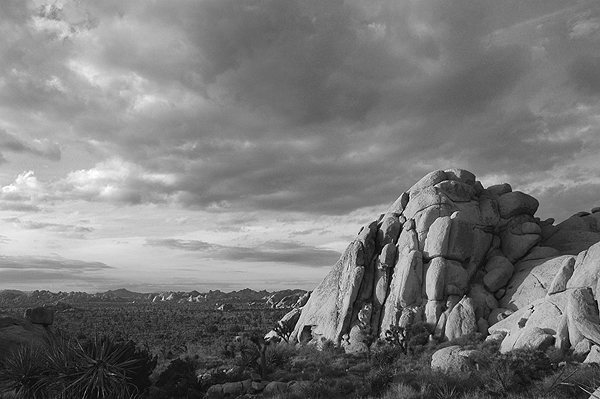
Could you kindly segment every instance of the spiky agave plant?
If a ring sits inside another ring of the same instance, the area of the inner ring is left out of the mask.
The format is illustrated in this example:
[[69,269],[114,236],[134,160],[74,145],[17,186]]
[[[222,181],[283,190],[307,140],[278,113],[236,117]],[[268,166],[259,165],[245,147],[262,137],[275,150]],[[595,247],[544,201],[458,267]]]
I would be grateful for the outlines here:
[[69,393],[65,390],[65,386],[73,380],[73,376],[79,368],[77,366],[80,356],[77,352],[76,341],[65,335],[58,334],[48,339],[44,355],[47,369],[43,379],[43,385],[46,387],[47,391],[52,393],[52,397],[61,399],[70,398]]
[[129,399],[138,395],[138,389],[133,382],[133,377],[140,366],[141,359],[132,355],[130,346],[125,344],[112,342],[108,337],[96,338],[84,344],[77,342],[71,347],[73,359],[67,359],[65,372],[60,375],[61,383],[63,389],[62,398],[92,399],[111,398],[118,399]]
[[11,393],[15,398],[32,399],[44,399],[50,397],[49,393],[45,384],[45,376],[47,372],[47,368],[43,351],[40,347],[29,345],[20,345],[7,355],[0,366],[0,393]]

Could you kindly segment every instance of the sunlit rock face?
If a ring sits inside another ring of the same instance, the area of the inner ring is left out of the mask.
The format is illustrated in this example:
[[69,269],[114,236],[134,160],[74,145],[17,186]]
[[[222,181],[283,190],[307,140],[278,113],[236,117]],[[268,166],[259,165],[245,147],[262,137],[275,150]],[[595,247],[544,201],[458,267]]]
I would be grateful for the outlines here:
[[[593,245],[600,241],[600,209],[577,214],[556,226],[553,219],[542,221],[534,216],[539,204],[532,196],[512,189],[507,183],[484,187],[471,172],[459,169],[430,172],[407,190],[382,214],[362,228],[325,279],[316,287],[302,311],[291,338],[302,343],[319,343],[328,340],[342,346],[349,352],[365,351],[374,339],[383,337],[391,325],[407,327],[414,323],[426,323],[435,339],[452,340],[476,331],[504,338],[503,350],[539,345],[561,344],[575,345],[584,338],[599,345],[598,309],[594,307],[600,268],[600,244]],[[572,309],[580,305],[586,309],[576,312]]]

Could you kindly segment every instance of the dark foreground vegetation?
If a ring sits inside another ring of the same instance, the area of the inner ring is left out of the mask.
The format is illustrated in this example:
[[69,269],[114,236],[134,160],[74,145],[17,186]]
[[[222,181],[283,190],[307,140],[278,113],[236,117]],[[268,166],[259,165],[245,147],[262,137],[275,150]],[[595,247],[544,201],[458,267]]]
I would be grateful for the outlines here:
[[[324,398],[442,399],[447,398],[480,399],[495,398],[588,398],[600,382],[600,370],[596,364],[579,364],[570,354],[551,349],[544,351],[516,351],[499,355],[496,343],[485,341],[477,334],[453,343],[437,344],[429,341],[421,325],[405,335],[411,339],[399,339],[392,331],[387,340],[375,343],[369,352],[358,355],[348,355],[328,341],[318,347],[310,346],[299,347],[285,342],[267,344],[262,338],[281,315],[281,311],[251,309],[221,312],[173,304],[151,307],[130,305],[97,307],[57,314],[55,332],[44,347],[20,347],[5,358],[0,368],[0,398],[57,398],[61,399],[138,398],[161,399],[198,398],[277,398],[281,399]],[[443,374],[430,369],[431,356],[437,349],[456,343],[467,349],[477,349],[485,355],[485,361],[478,369],[454,374]]]

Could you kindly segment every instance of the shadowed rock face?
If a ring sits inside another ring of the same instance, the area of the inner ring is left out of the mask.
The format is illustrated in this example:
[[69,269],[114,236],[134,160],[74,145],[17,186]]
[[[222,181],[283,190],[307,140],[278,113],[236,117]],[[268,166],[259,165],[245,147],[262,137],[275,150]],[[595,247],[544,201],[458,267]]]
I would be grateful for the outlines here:
[[44,346],[49,336],[49,330],[41,324],[35,323],[29,320],[0,314],[0,361],[14,349],[21,345],[35,345]]
[[[484,188],[472,173],[459,169],[430,172],[400,196],[385,213],[363,227],[331,271],[313,292],[301,313],[291,338],[301,342],[330,340],[342,346],[349,352],[365,351],[373,339],[384,336],[391,325],[405,326],[424,321],[437,339],[454,339],[478,330],[487,335],[489,325],[491,332],[506,335],[504,349],[557,343],[557,320],[544,322],[543,317],[535,317],[535,325],[525,322],[539,310],[560,318],[576,303],[586,304],[585,311],[576,313],[576,320],[565,319],[562,331],[572,331],[577,335],[568,342],[572,345],[585,338],[596,344],[597,308],[592,307],[600,269],[600,244],[589,247],[600,240],[600,212],[581,212],[555,227],[553,219],[542,221],[534,216],[539,204],[531,195],[513,190],[507,183]],[[501,328],[493,326],[501,319]]]

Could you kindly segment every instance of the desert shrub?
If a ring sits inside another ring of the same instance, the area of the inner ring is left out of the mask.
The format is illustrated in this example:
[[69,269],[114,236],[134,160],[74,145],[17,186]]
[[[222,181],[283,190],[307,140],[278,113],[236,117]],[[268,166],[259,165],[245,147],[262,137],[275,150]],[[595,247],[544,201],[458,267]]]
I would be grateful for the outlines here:
[[211,325],[206,326],[206,332],[209,334],[214,334],[218,332],[219,330],[218,326],[214,324],[209,324]]
[[46,371],[46,363],[42,351],[38,348],[27,345],[21,345],[8,354],[0,366],[0,392],[4,393],[13,392],[16,398],[31,399],[45,398],[49,397],[49,393],[44,383]]
[[600,385],[600,366],[593,363],[591,364],[568,364],[548,375],[537,385],[540,392],[554,394],[558,398],[566,397],[575,398],[588,398],[593,391]]
[[478,379],[474,379],[471,375],[447,374],[427,369],[423,369],[403,376],[403,382],[404,382],[414,387],[418,387],[425,398],[438,398],[442,399],[450,397],[458,397],[459,395],[479,388],[482,384]]
[[260,371],[258,362],[261,356],[260,352],[260,348],[253,342],[244,338],[239,344],[236,349],[237,349],[236,365],[240,366],[244,370],[248,369],[252,371]]
[[555,366],[559,363],[566,360],[567,358],[566,352],[560,349],[553,346],[552,346],[545,350],[546,356],[547,356],[550,363],[554,366]]
[[228,359],[233,359],[234,363],[243,371],[255,372],[259,373],[264,377],[267,371],[267,364],[266,353],[269,346],[269,342],[265,340],[260,332],[256,331],[252,331],[244,334],[240,338],[228,343],[221,348],[221,356]]
[[63,341],[55,343],[50,347],[48,353],[49,367],[51,371],[48,377],[54,379],[48,384],[61,389],[65,398],[97,399],[109,397],[114,398],[128,398],[143,393],[151,385],[149,377],[156,364],[156,360],[145,350],[137,348],[133,342],[116,342],[104,336],[95,338],[85,343]]
[[296,353],[296,348],[292,345],[282,343],[268,346],[266,350],[266,361],[268,366],[271,371],[275,370],[280,369],[288,368],[291,359]]
[[439,348],[441,348],[449,346],[458,345],[462,347],[471,349],[476,348],[480,348],[483,344],[484,340],[484,336],[478,332],[468,334],[464,335],[451,341],[447,341],[439,345]]
[[552,373],[552,365],[548,357],[542,350],[519,349],[503,354],[498,353],[490,357],[490,361],[488,367],[477,375],[478,379],[486,383],[489,392],[501,394],[505,394],[511,392],[519,392],[529,388],[532,381],[540,379]]
[[400,326],[390,325],[389,329],[385,331],[385,340],[388,345],[402,349],[405,354],[408,340],[408,332],[405,328]]
[[534,379],[538,379],[549,373],[552,369],[552,367],[549,359],[545,352],[539,350],[519,349],[503,354],[498,354],[495,360],[495,363],[501,363],[509,365],[512,369],[528,378]]
[[320,379],[302,388],[301,393],[301,397],[315,399],[323,399],[346,398],[351,391],[352,393],[352,385],[344,381],[332,381],[324,379]]
[[344,349],[342,348],[333,341],[329,339],[326,339],[322,338],[320,342],[319,342],[317,346],[319,350],[320,350],[324,353],[332,355],[341,354],[345,353]]
[[492,399],[496,397],[491,395],[483,390],[485,389],[479,388],[481,389],[476,389],[472,391],[467,392],[460,396],[460,399]]
[[401,359],[406,359],[406,354],[404,348],[399,346],[391,345],[385,345],[378,345],[373,348],[371,352],[371,361],[373,365],[378,366],[391,365]]
[[145,350],[137,348],[133,342],[116,342],[106,337],[97,338],[84,343],[61,336],[50,338],[44,347],[22,346],[5,360],[0,375],[4,391],[13,390],[23,398],[42,398],[47,397],[69,399],[130,398],[145,392],[151,384],[149,377],[156,364],[156,360]]
[[155,384],[158,389],[154,391],[150,398],[155,399],[197,398],[201,398],[203,394],[201,389],[201,385],[197,382],[196,371],[196,362],[192,359],[187,358],[183,359],[178,358],[172,361],[168,366],[164,372],[160,374]]
[[483,340],[476,344],[476,348],[487,354],[490,354],[495,356],[500,350],[501,342],[503,341],[499,340],[487,340],[483,339]]
[[368,394],[379,396],[387,387],[394,377],[394,373],[392,368],[388,366],[383,367],[376,367],[371,369],[366,376],[366,386],[368,389],[367,395]]
[[414,323],[409,327],[408,332],[408,339],[407,346],[408,350],[413,351],[417,351],[419,347],[425,346],[429,343],[429,339],[430,333],[425,323]]
[[381,399],[417,399],[421,398],[419,391],[409,385],[402,383],[396,383],[390,385],[386,391],[381,395]]
[[389,329],[385,331],[385,342],[389,345],[394,347],[401,348],[404,353],[420,353],[429,342],[430,332],[425,323],[415,323],[405,328],[400,326],[390,325]]

